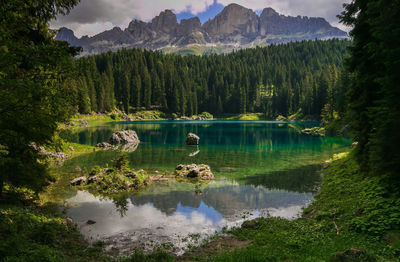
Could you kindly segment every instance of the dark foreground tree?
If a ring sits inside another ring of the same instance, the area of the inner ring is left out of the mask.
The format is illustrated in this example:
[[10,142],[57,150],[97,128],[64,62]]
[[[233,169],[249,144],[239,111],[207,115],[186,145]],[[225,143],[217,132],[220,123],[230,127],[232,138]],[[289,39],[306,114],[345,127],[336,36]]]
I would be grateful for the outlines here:
[[39,154],[31,146],[32,141],[38,145],[45,145],[50,143],[59,122],[66,120],[73,109],[72,105],[74,88],[74,81],[68,81],[71,76],[72,56],[76,54],[76,48],[71,48],[64,42],[54,40],[54,35],[49,31],[48,22],[58,14],[65,14],[77,4],[80,0],[1,0],[0,5],[0,160],[0,194],[5,183],[14,186],[25,186],[37,191],[46,183],[47,174],[45,166]]
[[346,24],[354,27],[350,34],[354,40],[351,49],[351,56],[348,60],[348,68],[355,78],[350,87],[349,96],[350,101],[349,110],[351,122],[355,135],[355,140],[359,142],[355,152],[363,168],[374,172],[389,172],[392,176],[394,181],[399,181],[400,175],[400,65],[400,0],[353,0],[351,4],[345,5],[345,10],[341,16],[341,20]]

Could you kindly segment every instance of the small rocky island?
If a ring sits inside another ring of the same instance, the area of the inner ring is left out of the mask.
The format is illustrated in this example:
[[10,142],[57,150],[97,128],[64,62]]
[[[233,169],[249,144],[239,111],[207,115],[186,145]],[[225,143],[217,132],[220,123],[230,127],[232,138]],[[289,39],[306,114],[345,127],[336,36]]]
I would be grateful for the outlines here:
[[128,161],[126,155],[120,155],[112,161],[112,167],[108,168],[94,167],[90,172],[83,176],[78,177],[70,181],[71,186],[82,186],[90,191],[99,193],[105,195],[110,195],[118,193],[122,191],[136,191],[146,186],[151,182],[150,177],[144,169],[136,170],[128,168]]
[[202,164],[197,165],[195,164],[185,165],[179,164],[175,169],[175,173],[177,178],[192,178],[204,180],[213,180],[215,179],[213,173],[212,173],[210,168],[208,165]]

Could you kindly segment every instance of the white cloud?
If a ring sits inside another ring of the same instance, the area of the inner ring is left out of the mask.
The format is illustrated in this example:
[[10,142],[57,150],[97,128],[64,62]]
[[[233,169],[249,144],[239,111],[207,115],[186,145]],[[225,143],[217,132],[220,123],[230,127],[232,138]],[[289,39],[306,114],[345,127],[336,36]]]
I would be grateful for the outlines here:
[[57,20],[51,22],[52,28],[67,27],[73,30],[77,36],[89,35],[90,36],[117,26],[121,27],[122,29],[126,28],[133,19],[138,19],[146,21],[150,20],[166,9],[170,9],[177,13],[188,11],[194,14],[205,11],[207,7],[213,3],[213,0],[199,0],[197,1],[187,0],[115,0],[111,1],[107,0],[82,0],[71,12],[68,16],[59,16]]

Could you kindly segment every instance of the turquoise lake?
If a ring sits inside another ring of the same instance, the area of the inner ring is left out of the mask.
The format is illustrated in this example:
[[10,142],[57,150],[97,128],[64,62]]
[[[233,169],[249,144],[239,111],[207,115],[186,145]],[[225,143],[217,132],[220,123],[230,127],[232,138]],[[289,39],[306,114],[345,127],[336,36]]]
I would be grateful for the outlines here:
[[[311,203],[321,180],[321,162],[329,158],[334,154],[348,150],[352,140],[346,138],[318,137],[304,135],[298,132],[303,128],[315,126],[319,123],[289,123],[262,121],[148,121],[146,122],[125,122],[109,123],[91,128],[87,128],[65,135],[72,142],[91,145],[107,141],[113,132],[125,129],[134,129],[142,142],[135,148],[125,148],[131,167],[137,169],[144,169],[154,173],[173,172],[177,164],[208,164],[217,179],[208,183],[180,183],[173,181],[158,183],[137,194],[115,199],[100,198],[83,191],[73,192],[67,200],[68,206],[67,215],[73,218],[79,225],[82,233],[91,241],[104,240],[110,248],[117,248],[123,253],[138,247],[150,249],[156,245],[169,243],[178,255],[190,244],[194,244],[224,227],[239,226],[244,220],[262,216],[280,216],[286,218],[293,218],[299,215],[303,207]],[[97,150],[96,152],[66,161],[62,169],[71,170],[77,166],[87,170],[97,165],[104,166],[122,152]],[[199,146],[185,146],[185,139],[188,132],[196,133],[200,138]],[[92,225],[84,224],[89,219],[97,222]]]

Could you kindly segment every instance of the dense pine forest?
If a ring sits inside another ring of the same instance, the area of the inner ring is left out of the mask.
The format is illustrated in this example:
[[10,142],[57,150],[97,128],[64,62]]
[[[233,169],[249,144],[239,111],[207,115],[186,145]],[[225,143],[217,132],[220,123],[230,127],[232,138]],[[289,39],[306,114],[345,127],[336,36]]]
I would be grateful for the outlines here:
[[165,112],[183,115],[191,115],[206,111],[214,114],[263,112],[269,117],[292,114],[301,109],[304,115],[320,116],[325,104],[328,112],[344,111],[347,75],[342,73],[342,64],[350,41],[338,40],[309,41],[242,50],[226,55],[214,55],[201,57],[193,56],[185,57],[138,49],[121,51],[82,58],[76,61],[79,77],[75,84],[77,88],[79,113],[108,112],[116,107],[128,113],[141,108],[161,108]]

